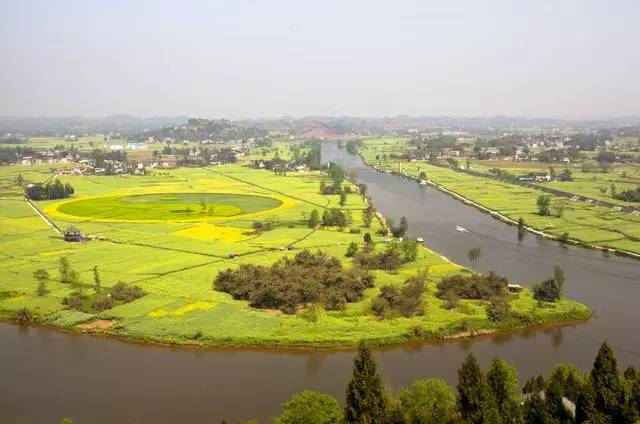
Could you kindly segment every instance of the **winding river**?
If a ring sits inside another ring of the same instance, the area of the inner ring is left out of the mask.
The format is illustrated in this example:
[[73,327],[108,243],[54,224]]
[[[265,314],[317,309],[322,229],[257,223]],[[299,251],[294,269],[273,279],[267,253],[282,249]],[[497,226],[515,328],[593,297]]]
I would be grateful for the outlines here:
[[[41,328],[27,328],[1,323],[0,331],[0,422],[57,422],[67,415],[77,422],[107,423],[116,422],[217,422],[223,418],[231,422],[256,418],[264,422],[278,413],[280,403],[298,391],[309,389],[328,392],[343,400],[345,385],[350,375],[353,352],[295,352],[208,350],[144,346],[107,338],[91,337]],[[439,376],[455,384],[457,366],[468,352],[473,351],[485,366],[497,355],[517,365],[522,380],[536,374],[548,372],[555,363],[570,362],[582,368],[589,368],[599,345],[605,338],[614,347],[622,366],[633,364],[640,367],[640,262],[599,252],[564,246],[532,235],[519,239],[515,229],[430,187],[365,167],[359,157],[338,150],[334,144],[323,145],[323,158],[357,171],[359,180],[366,183],[378,209],[387,216],[397,219],[403,215],[409,219],[411,235],[424,237],[429,247],[456,262],[469,266],[467,252],[472,247],[481,246],[483,254],[478,267],[484,270],[492,269],[527,286],[552,274],[553,265],[560,264],[566,271],[566,295],[590,306],[594,313],[593,319],[583,324],[513,332],[458,341],[409,345],[379,350],[376,355],[387,386],[397,389],[420,377]],[[456,232],[456,224],[467,228],[469,233]]]

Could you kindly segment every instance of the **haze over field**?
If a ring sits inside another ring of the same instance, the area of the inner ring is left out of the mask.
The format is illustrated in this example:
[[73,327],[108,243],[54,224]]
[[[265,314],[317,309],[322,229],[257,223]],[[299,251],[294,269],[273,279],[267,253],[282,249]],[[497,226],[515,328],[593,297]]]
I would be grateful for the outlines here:
[[321,115],[386,116],[399,114],[469,116],[511,115],[581,119],[640,114],[640,56],[638,52],[640,5],[637,1],[509,1],[283,2],[160,2],[156,1],[124,2],[20,2],[1,0],[2,20],[0,27],[0,52],[2,56],[0,116],[98,116],[127,113],[142,116],[221,116],[234,118]]

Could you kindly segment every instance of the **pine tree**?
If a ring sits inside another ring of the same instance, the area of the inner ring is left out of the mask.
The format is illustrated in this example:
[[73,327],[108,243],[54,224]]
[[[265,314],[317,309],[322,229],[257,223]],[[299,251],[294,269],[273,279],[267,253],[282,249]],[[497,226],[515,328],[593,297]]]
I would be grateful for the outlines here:
[[615,422],[621,417],[622,408],[624,404],[625,394],[618,370],[617,364],[617,360],[614,353],[608,344],[605,341],[600,348],[591,373],[591,380],[595,393],[595,406],[600,412],[609,417]]
[[529,424],[549,424],[554,422],[552,418],[545,407],[544,402],[539,392],[533,392],[525,402],[523,407],[524,423]]
[[357,354],[354,360],[352,380],[348,384],[346,392],[345,421],[348,424],[354,423],[361,424],[368,424],[383,423],[385,420],[385,397],[382,379],[378,373],[375,361],[369,348],[362,340],[359,345]]
[[460,414],[464,422],[470,424],[483,424],[486,422],[485,417],[485,410],[488,394],[484,377],[481,371],[480,366],[476,358],[473,354],[469,354],[465,361],[461,365],[458,371],[458,405]]
[[590,381],[581,391],[576,404],[576,413],[575,420],[576,424],[598,424],[606,422],[603,415],[596,409],[596,395],[592,384]]
[[552,375],[548,382],[545,392],[545,406],[549,414],[560,422],[570,422],[571,418],[568,412],[564,407],[562,399],[564,395],[565,377],[561,370],[557,369]]

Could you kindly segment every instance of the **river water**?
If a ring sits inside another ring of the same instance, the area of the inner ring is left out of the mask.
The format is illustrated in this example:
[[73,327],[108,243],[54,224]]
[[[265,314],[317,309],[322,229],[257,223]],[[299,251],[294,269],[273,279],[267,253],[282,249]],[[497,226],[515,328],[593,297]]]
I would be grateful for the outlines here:
[[[305,389],[327,392],[342,400],[351,369],[353,352],[296,352],[205,350],[135,345],[113,339],[85,336],[41,328],[26,328],[0,323],[0,422],[32,423],[56,422],[67,415],[79,423],[144,422],[218,422],[223,418],[231,422],[256,418],[264,422],[278,413],[279,405],[293,394]],[[364,166],[360,158],[338,150],[334,144],[324,144],[322,159],[335,161],[358,173],[360,181],[366,183],[377,207],[382,213],[397,220],[404,215],[409,219],[410,235],[424,237],[429,247],[456,262],[469,266],[467,252],[472,247],[481,246],[483,254],[477,267],[483,270],[492,269],[526,286],[552,275],[553,265],[562,265],[567,276],[566,295],[591,306],[594,318],[583,324],[507,333],[458,341],[408,345],[378,350],[376,356],[386,384],[393,389],[408,385],[416,378],[440,376],[454,385],[458,366],[468,352],[474,352],[485,367],[497,355],[517,366],[522,380],[539,373],[547,373],[556,363],[569,362],[589,369],[600,343],[606,339],[614,347],[622,366],[640,364],[640,262],[563,245],[531,235],[519,239],[515,229],[434,189],[400,177],[378,172]],[[470,233],[456,232],[456,224],[465,227]]]

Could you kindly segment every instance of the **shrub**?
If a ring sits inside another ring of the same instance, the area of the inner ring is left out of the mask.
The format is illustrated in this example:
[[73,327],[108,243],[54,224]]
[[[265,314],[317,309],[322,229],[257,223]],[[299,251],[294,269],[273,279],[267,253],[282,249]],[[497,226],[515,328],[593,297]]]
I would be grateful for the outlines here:
[[499,322],[503,321],[509,317],[511,313],[511,309],[509,304],[507,300],[503,297],[492,298],[486,309],[487,316],[491,321],[495,322]]
[[98,311],[102,311],[107,310],[113,308],[115,305],[113,298],[110,296],[106,296],[93,303],[93,308]]
[[272,229],[272,223],[270,222],[266,222],[254,221],[252,225],[252,228],[257,231],[268,231]]
[[139,286],[130,286],[120,281],[112,288],[110,293],[113,300],[120,301],[127,303],[142,297],[145,294]]
[[68,306],[70,309],[81,310],[84,302],[86,298],[81,292],[76,291],[72,293],[71,292],[70,296],[63,298],[62,304]]
[[380,293],[374,300],[371,307],[375,315],[382,318],[400,315],[406,317],[424,314],[422,306],[425,289],[426,275],[419,275],[413,276],[406,280],[401,290],[394,286],[388,285],[381,287]]
[[22,324],[28,323],[33,321],[34,317],[31,311],[25,307],[23,307],[16,312],[15,316],[15,320]]
[[288,401],[284,403],[281,415],[275,421],[276,424],[331,424],[341,422],[343,417],[343,413],[339,404],[332,396],[311,391],[304,391],[295,395]]
[[350,243],[345,254],[346,257],[353,257],[357,254],[358,250],[358,243],[354,241]]

